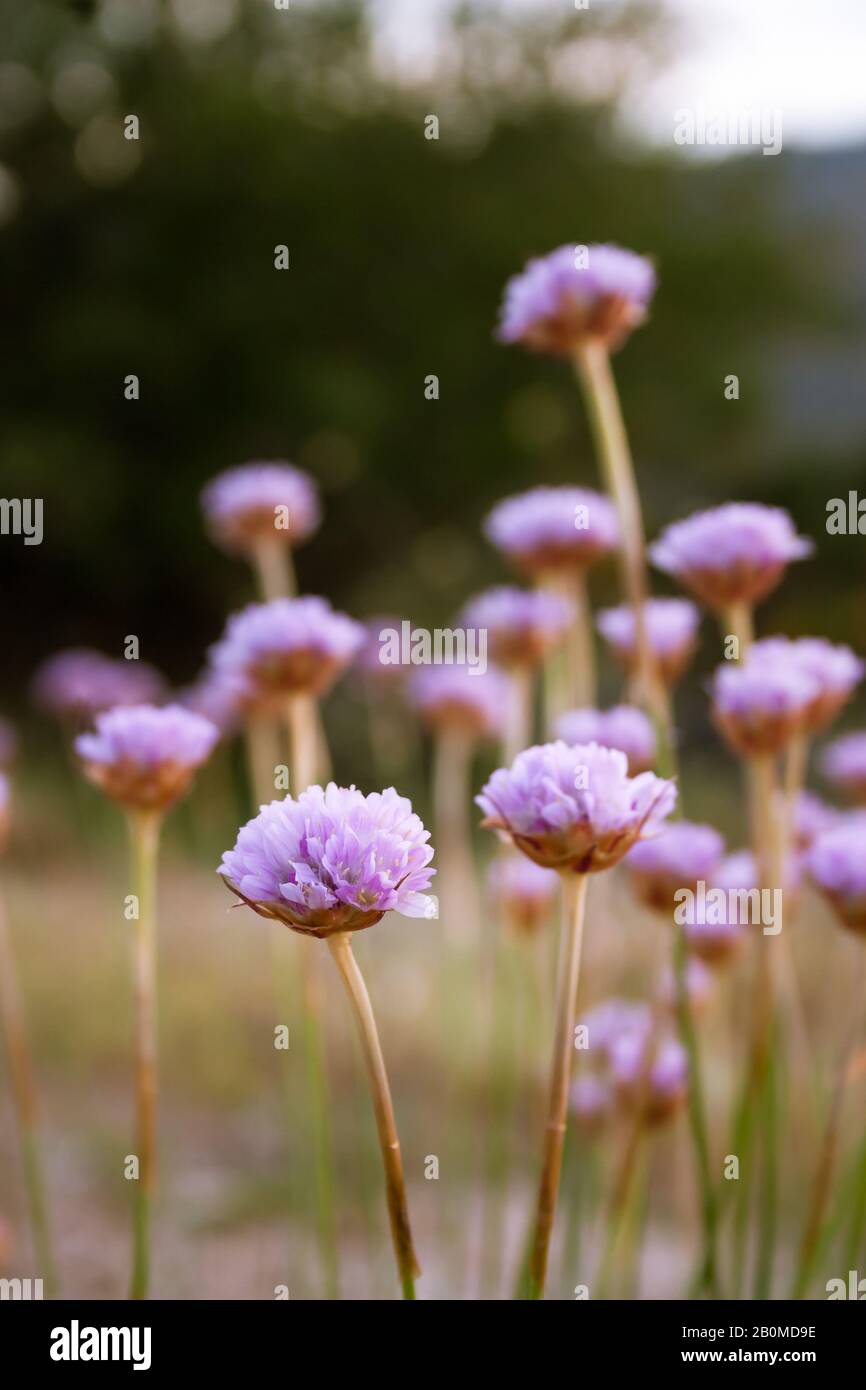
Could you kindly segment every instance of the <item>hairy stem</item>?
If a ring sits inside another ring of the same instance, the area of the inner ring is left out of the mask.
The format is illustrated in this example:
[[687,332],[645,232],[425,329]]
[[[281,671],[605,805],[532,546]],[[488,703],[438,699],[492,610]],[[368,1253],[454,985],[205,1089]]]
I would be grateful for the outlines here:
[[134,927],[134,981],[136,1136],[138,1167],[133,1222],[133,1253],[130,1297],[134,1300],[147,1299],[150,1285],[150,1234],[151,1212],[156,1180],[157,1134],[157,994],[156,971],[156,874],[161,817],[153,812],[132,811],[128,819],[134,892],[138,900],[138,915]]

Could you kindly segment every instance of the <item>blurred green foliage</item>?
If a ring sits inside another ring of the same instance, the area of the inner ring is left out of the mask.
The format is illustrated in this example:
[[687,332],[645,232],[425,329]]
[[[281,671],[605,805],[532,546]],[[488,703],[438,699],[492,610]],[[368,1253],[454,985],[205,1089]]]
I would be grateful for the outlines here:
[[[4,495],[45,497],[45,541],[39,549],[5,537],[0,548],[7,643],[6,688],[14,702],[34,664],[58,645],[86,641],[116,651],[127,632],[178,682],[192,678],[227,609],[250,594],[244,569],[213,550],[201,531],[197,493],[214,471],[251,457],[288,457],[315,473],[326,497],[326,525],[298,558],[303,585],[359,613],[398,610],[422,623],[444,620],[471,589],[503,576],[502,564],[479,537],[478,522],[495,498],[538,482],[596,478],[585,423],[565,367],[500,347],[492,338],[503,281],[531,255],[566,241],[615,240],[657,257],[661,285],[651,318],[615,363],[636,452],[650,535],[668,518],[734,495],[790,504],[802,529],[823,533],[828,463],[779,445],[767,401],[775,343],[787,336],[854,331],[822,242],[821,209],[797,221],[783,212],[791,158],[746,157],[707,164],[629,145],[616,117],[656,57],[677,40],[657,6],[644,4],[571,14],[544,5],[524,19],[476,4],[459,10],[432,74],[414,77],[383,64],[363,6],[337,3],[276,10],[263,0],[210,7],[225,26],[190,34],[189,19],[209,7],[106,4],[2,3],[1,146],[7,204],[0,265],[6,357],[0,390],[0,450]],[[849,572],[854,540],[824,540],[826,564],[793,574],[778,602],[778,623],[851,635],[856,613]],[[122,117],[139,116],[140,142],[123,141]],[[289,245],[291,270],[274,270],[274,246]],[[724,376],[740,375],[740,401],[724,399]],[[140,376],[141,400],[124,400],[126,374]],[[426,115],[439,116],[440,139],[424,139]],[[425,400],[424,380],[439,376],[440,400]],[[610,58],[607,85],[598,82],[599,50]],[[835,459],[842,489],[854,460]],[[614,595],[612,572],[598,593]]]

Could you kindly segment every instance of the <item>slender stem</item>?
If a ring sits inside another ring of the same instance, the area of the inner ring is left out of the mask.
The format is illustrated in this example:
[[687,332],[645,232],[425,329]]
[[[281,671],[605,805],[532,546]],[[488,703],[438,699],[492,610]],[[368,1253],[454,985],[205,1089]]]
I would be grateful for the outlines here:
[[253,552],[252,561],[255,570],[261,598],[265,601],[281,597],[293,597],[297,590],[292,553],[290,547],[283,539],[275,539],[258,543]]
[[567,630],[563,646],[549,652],[545,665],[546,720],[549,734],[553,733],[558,717],[568,710],[594,706],[596,699],[596,669],[594,639],[585,570],[572,568],[547,571],[541,578],[540,587],[569,601],[575,617]]
[[157,1118],[156,876],[161,818],[157,813],[132,811],[128,818],[134,892],[138,900],[138,914],[134,930],[134,974],[136,1137],[138,1166],[133,1222],[133,1259],[130,1297],[134,1300],[147,1299],[150,1282],[150,1223],[156,1176]]
[[601,342],[589,340],[575,351],[574,361],[577,377],[582,389],[597,455],[606,487],[616,505],[620,528],[620,566],[623,591],[634,613],[635,631],[634,694],[653,717],[659,745],[659,767],[663,775],[672,775],[676,769],[676,754],[667,692],[649,643],[645,610],[649,589],[645,558],[646,542],[641,507],[628,438],[607,348]]
[[434,748],[433,787],[434,820],[440,869],[439,873],[440,921],[449,939],[476,940],[480,929],[480,908],[472,848],[472,833],[469,822],[469,777],[472,746],[468,737],[459,730],[443,729],[437,735]]
[[850,1064],[862,1022],[864,974],[864,949],[858,941],[858,959],[856,977],[854,1017],[840,1053],[832,1098],[813,1184],[808,1212],[801,1240],[797,1270],[792,1293],[793,1298],[802,1299],[807,1289],[818,1248],[836,1163],[844,1098]]
[[722,616],[723,637],[733,636],[737,638],[738,645],[737,660],[743,660],[754,639],[754,627],[753,610],[750,604],[743,601],[737,601],[730,604],[725,610]]
[[31,1231],[38,1276],[42,1278],[44,1290],[50,1300],[57,1293],[52,1246],[39,1149],[36,1089],[31,1056],[11,937],[7,921],[4,902],[0,899],[0,1023],[7,1060],[29,1209]]
[[506,725],[503,742],[503,758],[506,765],[510,765],[516,756],[528,746],[531,740],[531,723],[533,680],[533,671],[525,666],[516,666],[509,673],[508,704],[506,714]]
[[703,1247],[699,1284],[714,1298],[718,1292],[717,1259],[718,1204],[712,1173],[698,1038],[688,990],[687,969],[687,948],[684,925],[674,921],[674,970],[677,1018],[680,1035],[688,1057],[688,1113],[701,1193]]
[[384,1169],[387,1201],[396,1261],[404,1299],[415,1299],[414,1279],[421,1273],[413,1247],[399,1140],[386,1070],[370,998],[362,975],[352,952],[350,934],[336,933],[328,938],[328,945],[343,981],[358,1028],[368,1073]]
[[[336,1299],[339,1292],[339,1258],[334,1193],[334,1162],[330,1112],[330,1101],[324,1031],[321,1016],[318,958],[314,941],[299,940],[303,1024],[307,1077],[308,1112],[315,1157],[317,1225],[328,1298]],[[296,797],[314,781],[320,753],[315,701],[308,694],[294,694],[287,703],[286,714],[290,748],[291,793]]]
[[570,1079],[587,882],[585,875],[568,875],[563,878],[564,913],[562,946],[557,984],[554,1037],[547,1113],[533,1243],[529,1266],[529,1298],[535,1300],[543,1298],[550,1244],[557,1198],[566,1125],[568,1089]]

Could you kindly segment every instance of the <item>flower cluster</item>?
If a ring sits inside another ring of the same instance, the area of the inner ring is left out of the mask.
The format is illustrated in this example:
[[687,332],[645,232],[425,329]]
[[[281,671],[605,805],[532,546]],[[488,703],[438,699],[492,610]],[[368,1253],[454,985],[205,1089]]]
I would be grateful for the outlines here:
[[410,694],[425,723],[436,733],[449,731],[475,739],[500,737],[505,726],[508,697],[507,683],[502,673],[490,668],[482,674],[465,666],[455,664],[424,667],[414,672],[409,687]]
[[725,849],[723,837],[712,826],[681,820],[666,825],[657,836],[635,845],[626,858],[636,896],[653,910],[670,914],[675,906],[675,895],[681,888],[694,892],[699,881],[708,882],[720,863]]
[[541,866],[565,872],[587,873],[602,871],[617,863],[639,839],[656,833],[676,803],[676,786],[648,772],[629,779],[627,759],[622,752],[594,744],[570,746],[560,741],[530,748],[519,754],[509,769],[496,770],[476,800],[486,817],[484,825],[505,832],[528,857]]
[[789,563],[812,554],[812,542],[797,535],[790,515],[783,510],[755,503],[731,503],[700,512],[667,527],[649,548],[650,558],[657,568],[674,577],[699,599],[713,609],[722,610],[735,603],[753,604],[764,598],[777,585]]
[[559,718],[556,729],[557,736],[569,744],[597,743],[605,747],[618,749],[626,755],[630,776],[653,768],[656,758],[656,735],[651,721],[645,713],[635,706],[619,705],[603,711],[590,707],[568,711]]
[[490,866],[488,883],[493,900],[500,907],[510,924],[519,932],[530,933],[536,930],[548,917],[559,888],[558,874],[540,866],[524,856],[511,853],[495,857]]
[[249,553],[262,543],[283,543],[294,547],[307,539],[319,526],[320,510],[316,489],[309,476],[288,463],[276,462],[253,462],[225,471],[212,480],[203,491],[201,501],[206,523],[213,539],[229,552]]
[[583,1018],[582,1025],[586,1032],[589,1069],[572,1089],[572,1106],[581,1121],[596,1126],[617,1105],[627,1111],[639,1111],[645,1123],[657,1124],[670,1117],[685,1099],[688,1080],[688,1061],[685,1051],[666,1028],[659,1029],[648,1004],[614,998],[604,1001]]
[[[647,643],[662,678],[668,684],[676,683],[694,656],[700,615],[695,605],[685,599],[669,598],[655,598],[647,601],[642,608]],[[627,670],[633,670],[637,657],[635,614],[628,605],[600,611],[597,620],[598,631],[612,648],[617,658]]]
[[779,753],[795,736],[804,733],[809,726],[810,714],[821,700],[821,683],[817,677],[797,663],[768,661],[759,656],[753,659],[751,652],[741,663],[726,663],[717,669],[712,685],[713,715],[718,727],[731,747],[739,755],[746,758]]
[[853,732],[837,739],[824,750],[822,761],[822,769],[826,777],[851,800],[859,804],[866,804],[866,732]]
[[56,718],[79,724],[91,722],[96,715],[115,706],[156,702],[164,695],[164,685],[161,677],[155,669],[142,661],[111,658],[89,648],[75,648],[59,652],[44,662],[37,672],[32,685],[33,697],[38,706]]
[[223,855],[219,872],[235,895],[262,916],[279,920],[300,933],[322,938],[337,932],[357,931],[377,923],[389,909],[410,917],[434,917],[435,901],[424,895],[436,870],[428,867],[433,855],[428,833],[408,801],[392,789],[365,795],[354,787],[342,788],[330,782],[326,788],[311,785],[296,799],[289,797],[266,805],[240,831],[234,848]]
[[74,743],[86,776],[110,798],[131,809],[165,811],[186,792],[196,768],[206,760],[218,739],[218,730],[208,720],[178,705],[159,707],[142,705],[115,709],[97,716],[95,732],[80,734]]
[[539,486],[524,493],[504,499],[495,506],[484,522],[485,535],[521,571],[534,578],[566,571],[583,571],[616,548],[619,540],[619,526],[615,508],[608,498],[591,490],[567,486],[555,487]]
[[507,282],[499,329],[499,338],[506,343],[520,342],[530,349],[567,357],[587,340],[595,340],[616,348],[644,319],[657,282],[651,261],[616,245],[563,246],[544,256],[529,261],[523,271]]
[[857,812],[840,819],[839,823],[819,836],[806,855],[806,868],[812,880],[825,895],[834,908],[841,923],[849,929],[858,933],[866,933],[866,813]]
[[216,671],[247,682],[254,691],[257,702],[267,705],[293,694],[322,695],[363,645],[364,631],[360,624],[333,609],[326,599],[310,596],[294,599],[279,598],[266,603],[251,604],[229,619],[223,638],[210,651],[211,664]]
[[534,666],[540,663],[551,649],[561,642],[573,617],[571,605],[562,597],[540,590],[528,590],[507,586],[500,586],[481,593],[464,607],[460,621],[465,628],[486,632],[488,652],[493,661],[505,668]]

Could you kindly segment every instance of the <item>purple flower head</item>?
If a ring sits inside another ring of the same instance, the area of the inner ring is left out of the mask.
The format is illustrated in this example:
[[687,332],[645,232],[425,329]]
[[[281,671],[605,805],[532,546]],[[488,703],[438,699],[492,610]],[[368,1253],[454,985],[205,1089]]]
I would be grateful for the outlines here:
[[[687,600],[675,598],[653,598],[644,603],[643,610],[647,641],[663,679],[672,685],[683,673],[693,656],[700,615],[694,604]],[[603,638],[609,643],[618,659],[626,669],[632,669],[637,657],[635,642],[635,619],[633,609],[627,605],[600,611],[597,620],[597,627]]]
[[401,619],[393,615],[380,615],[363,621],[364,640],[357,653],[355,660],[355,670],[368,687],[378,689],[388,686],[397,686],[403,682],[406,668],[398,662],[383,660],[383,634],[401,631]]
[[541,590],[528,590],[507,586],[499,586],[481,593],[466,605],[460,617],[460,623],[464,628],[486,633],[487,648],[493,661],[502,667],[533,666],[539,664],[550,650],[561,642],[574,616],[573,608],[563,597]]
[[685,1100],[688,1082],[688,1059],[685,1050],[674,1037],[665,1037],[655,1043],[653,1056],[648,1057],[646,1049],[653,1044],[632,1034],[619,1038],[611,1050],[611,1065],[620,1101],[629,1107],[641,1107],[645,1123],[658,1124],[669,1118]]
[[451,732],[471,738],[499,738],[504,730],[508,700],[508,683],[502,673],[490,667],[482,674],[478,669],[456,664],[443,664],[419,668],[413,674],[410,684],[410,694],[425,723],[435,732]]
[[615,1098],[610,1083],[592,1072],[578,1075],[572,1084],[569,1095],[569,1108],[577,1126],[586,1133],[592,1134],[597,1132],[611,1116]]
[[91,649],[67,649],[46,660],[37,671],[32,688],[34,700],[39,707],[56,718],[78,723],[90,723],[98,713],[115,706],[155,702],[163,697],[164,685],[161,676],[154,668],[141,661],[111,658]]
[[654,267],[648,259],[612,244],[583,246],[565,245],[544,256],[529,261],[522,272],[507,281],[497,336],[505,343],[521,342],[529,349],[567,357],[584,341],[594,339],[614,348],[620,345],[635,327],[643,322],[656,282]]
[[225,471],[213,479],[202,492],[201,502],[209,532],[217,544],[230,552],[249,553],[262,543],[274,543],[295,546],[307,539],[320,525],[320,507],[316,488],[307,474],[282,461],[253,462]]
[[824,751],[822,759],[822,769],[825,776],[852,801],[861,804],[866,803],[866,731],[846,734],[829,744]]
[[7,719],[0,717],[0,768],[8,768],[14,761],[17,755],[18,747],[18,738],[14,725]]
[[322,938],[337,932],[361,930],[378,922],[390,909],[408,917],[435,917],[435,900],[424,895],[435,871],[428,866],[433,856],[428,833],[407,799],[399,796],[394,788],[365,795],[354,787],[342,788],[330,782],[327,787],[309,786],[296,800],[290,797],[262,806],[257,816],[240,829],[235,847],[224,854],[218,871],[238,897],[262,916],[273,918],[302,933]]
[[784,637],[771,637],[754,643],[747,652],[749,664],[761,663],[772,668],[781,664],[790,664],[815,680],[818,690],[806,713],[806,723],[810,732],[820,731],[833,720],[850,698],[866,670],[864,664],[848,646],[835,645],[821,638],[803,638],[794,640]]
[[10,788],[9,779],[4,773],[0,772],[0,853],[5,849],[9,832],[10,808]]
[[581,1020],[581,1025],[586,1031],[587,1055],[597,1066],[609,1061],[613,1049],[622,1036],[635,1037],[644,1042],[648,1038],[652,1025],[652,1013],[648,1004],[616,997],[611,997],[594,1006]]
[[114,800],[133,809],[165,811],[187,791],[194,772],[208,757],[218,739],[218,730],[208,720],[178,705],[160,707],[141,705],[114,709],[97,716],[95,732],[80,734],[75,741],[75,749],[82,762],[85,776]]
[[597,743],[605,747],[618,749],[626,754],[630,776],[653,768],[656,756],[656,737],[651,720],[643,711],[634,706],[619,705],[603,711],[589,707],[567,711],[557,721],[556,733],[565,743],[576,744]]
[[217,670],[209,666],[201,674],[194,684],[180,694],[179,703],[208,720],[217,727],[221,737],[228,737],[236,733],[248,708],[255,704],[255,689],[248,680],[229,671]]
[[324,598],[308,596],[294,599],[280,598],[264,603],[249,605],[229,619],[224,636],[210,652],[212,665],[217,671],[248,681],[255,689],[258,703],[273,704],[293,693],[323,694],[350,662],[364,641],[363,627],[347,616],[335,611]]
[[808,791],[801,791],[798,796],[793,809],[792,832],[794,845],[797,850],[803,851],[809,848],[818,836],[838,823],[841,813],[823,801],[816,795]]
[[511,925],[520,932],[531,933],[547,919],[559,889],[558,875],[551,870],[543,868],[524,856],[511,853],[495,858],[490,866],[488,881],[492,897],[505,913]]
[[851,930],[866,935],[866,814],[859,811],[841,818],[838,824],[820,835],[806,855],[805,865],[812,880],[832,904],[841,923]]
[[813,542],[797,535],[792,519],[785,510],[755,503],[731,503],[698,513],[667,527],[649,548],[650,559],[657,568],[673,576],[703,602],[715,609],[722,609],[735,602],[752,604],[764,598],[779,583],[787,564],[812,554]]
[[528,749],[518,755],[509,769],[496,770],[475,801],[485,813],[485,826],[504,831],[529,858],[543,866],[565,872],[597,872],[615,865],[639,839],[656,833],[676,803],[676,786],[648,772],[629,779],[627,759],[622,752],[594,744],[570,746],[560,741]]
[[509,558],[518,569],[533,577],[565,570],[583,571],[616,548],[619,540],[619,526],[615,507],[607,497],[590,490],[567,486],[555,487],[539,486],[525,493],[507,498],[498,503],[485,519],[483,530],[488,539]]
[[750,652],[742,663],[725,663],[717,669],[712,683],[713,715],[716,723],[732,749],[742,757],[779,753],[792,738],[807,729],[809,712],[821,692],[816,678],[794,663],[770,663],[760,658],[753,660]]
[[[712,995],[714,981],[712,972],[698,955],[694,954],[688,957],[686,964],[686,987],[690,1008],[694,1014],[699,1014],[707,1005]],[[663,973],[661,987],[661,996],[668,1010],[676,1011],[678,1007],[678,985],[674,969],[668,965]]]
[[699,881],[708,882],[721,861],[725,847],[723,837],[711,826],[680,820],[666,825],[655,838],[636,844],[625,860],[631,872],[632,885],[639,899],[655,910],[669,914],[674,910],[676,891],[684,889],[694,892]]

